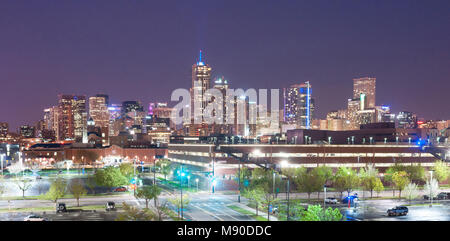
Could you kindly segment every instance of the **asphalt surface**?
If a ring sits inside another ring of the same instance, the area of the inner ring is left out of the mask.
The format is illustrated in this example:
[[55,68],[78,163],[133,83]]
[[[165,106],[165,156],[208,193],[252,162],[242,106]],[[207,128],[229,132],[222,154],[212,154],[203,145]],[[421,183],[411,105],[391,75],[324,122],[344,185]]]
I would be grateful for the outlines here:
[[[368,201],[360,201],[357,208],[341,208],[341,210],[346,216],[362,221],[450,221],[450,200],[435,200],[433,205],[429,208],[429,201],[420,200],[411,202],[395,200],[372,200]],[[396,206],[403,206],[406,205],[409,211],[406,216],[395,216],[389,217],[387,214],[387,210]]]

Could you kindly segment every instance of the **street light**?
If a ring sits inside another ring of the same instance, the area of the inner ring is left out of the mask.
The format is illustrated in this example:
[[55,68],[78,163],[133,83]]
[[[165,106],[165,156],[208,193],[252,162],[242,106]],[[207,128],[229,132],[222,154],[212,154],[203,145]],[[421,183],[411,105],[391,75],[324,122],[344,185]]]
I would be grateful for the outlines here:
[[432,201],[433,199],[432,194],[432,190],[431,181],[432,183],[433,170],[431,170],[429,171],[430,175],[430,180],[429,184],[430,194],[429,198],[430,200],[430,206],[428,207],[432,207]]
[[[287,176],[287,221],[289,221],[290,209],[290,202],[289,198],[290,188],[290,180],[289,175],[285,175]],[[281,163],[281,165],[284,169],[285,168],[289,167],[289,164],[287,160],[283,160]]]
[[183,218],[183,203],[182,199],[183,195],[182,189],[183,191],[182,184],[182,177],[185,175],[183,171],[182,170],[183,166],[181,164],[180,169],[180,205],[181,209],[180,212],[182,220]]
[[194,180],[196,181],[197,191],[197,193],[199,189],[198,185],[199,183],[199,179],[197,178]]
[[3,164],[5,158],[6,160],[6,155],[4,154],[0,154],[1,169],[1,173],[3,177]]

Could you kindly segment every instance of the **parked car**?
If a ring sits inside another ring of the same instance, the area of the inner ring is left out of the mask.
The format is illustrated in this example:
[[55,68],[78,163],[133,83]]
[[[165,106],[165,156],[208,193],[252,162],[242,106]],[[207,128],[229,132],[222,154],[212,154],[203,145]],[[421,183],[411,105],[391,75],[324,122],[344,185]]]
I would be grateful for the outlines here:
[[396,206],[395,208],[389,209],[387,211],[388,216],[403,216],[408,214],[408,208],[404,206]]
[[[423,195],[423,197],[425,200],[429,200],[430,199],[428,195]],[[433,200],[437,199],[437,196],[436,196],[432,198],[434,199]]]
[[42,179],[42,177],[38,175],[37,177],[36,175],[36,180],[38,180]]
[[30,215],[24,218],[24,221],[47,221],[47,219],[43,217],[37,215],[31,214],[33,215]]
[[335,198],[331,197],[327,198],[325,200],[326,205],[327,204],[337,204],[338,202],[339,201]]
[[62,212],[67,212],[66,205],[65,203],[58,203],[56,210],[57,208],[57,213]]
[[107,202],[106,205],[106,211],[112,211],[116,210],[115,205],[115,203],[111,201],[109,202]]
[[450,193],[448,192],[442,192],[438,194],[436,198],[436,199],[441,200],[443,200],[450,199]]
[[115,192],[126,192],[127,190],[127,188],[125,187],[117,187],[119,188],[115,188],[114,191]]

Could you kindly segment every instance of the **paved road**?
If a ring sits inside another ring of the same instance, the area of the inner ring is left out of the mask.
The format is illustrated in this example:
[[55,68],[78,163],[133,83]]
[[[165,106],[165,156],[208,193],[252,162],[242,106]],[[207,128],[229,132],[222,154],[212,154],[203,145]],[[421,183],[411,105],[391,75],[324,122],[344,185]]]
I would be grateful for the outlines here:
[[407,206],[409,210],[408,214],[406,216],[390,217],[387,214],[387,210],[396,206],[404,205],[408,205],[409,203],[405,201],[393,200],[372,200],[368,201],[362,201],[359,203],[359,207],[350,211],[345,208],[340,209],[349,216],[358,219],[356,220],[373,221],[450,221],[450,200],[444,200],[434,201],[439,203],[438,205],[434,205],[430,208],[427,201],[414,201],[411,206]]

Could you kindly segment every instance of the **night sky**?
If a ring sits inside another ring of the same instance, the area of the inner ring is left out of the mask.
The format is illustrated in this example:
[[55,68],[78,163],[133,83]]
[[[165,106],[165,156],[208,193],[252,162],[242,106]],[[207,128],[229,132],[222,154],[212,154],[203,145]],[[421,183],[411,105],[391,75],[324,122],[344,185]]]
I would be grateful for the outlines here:
[[377,78],[377,105],[386,104],[391,106],[394,112],[405,110],[417,112],[419,116],[428,119],[450,119],[450,1],[357,0],[333,1],[266,1],[210,0],[150,1],[114,0],[40,1],[2,0],[0,4],[0,79],[1,83],[0,120],[9,122],[13,132],[21,124],[34,124],[43,116],[43,109],[56,104],[59,93],[93,95],[99,93],[110,94],[110,102],[117,103],[127,100],[138,100],[148,106],[148,102],[169,101],[172,90],[176,88],[189,88],[191,84],[191,67],[201,49],[205,52],[207,62],[213,69],[213,76],[224,75],[231,83],[232,88],[281,88],[310,79],[316,101],[317,117],[324,118],[328,111],[346,107],[347,99],[352,96],[352,78],[370,75]]

